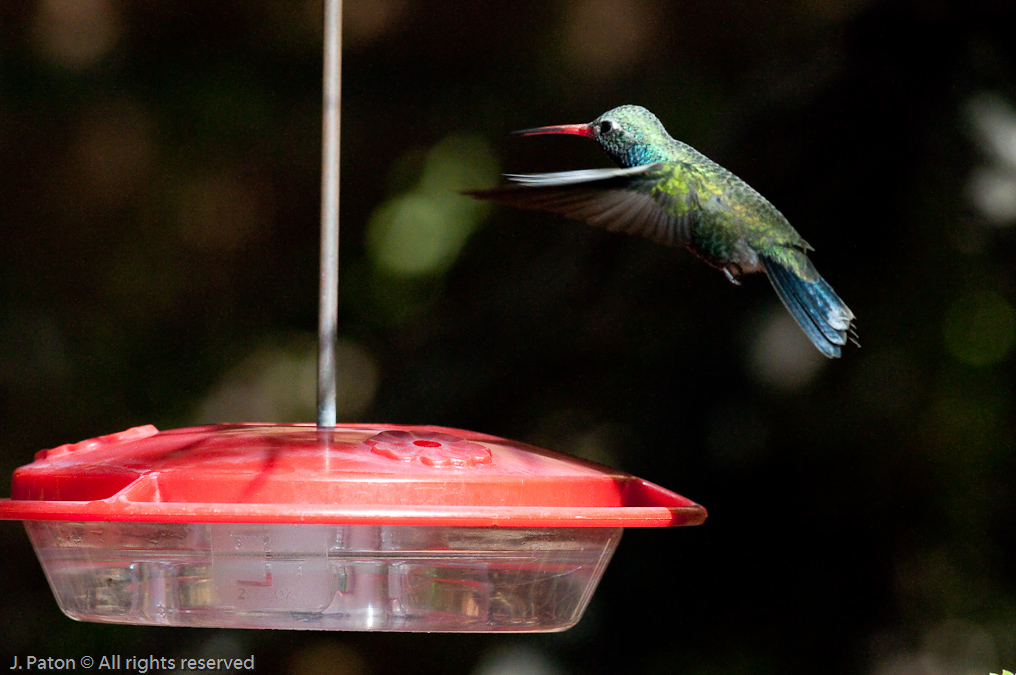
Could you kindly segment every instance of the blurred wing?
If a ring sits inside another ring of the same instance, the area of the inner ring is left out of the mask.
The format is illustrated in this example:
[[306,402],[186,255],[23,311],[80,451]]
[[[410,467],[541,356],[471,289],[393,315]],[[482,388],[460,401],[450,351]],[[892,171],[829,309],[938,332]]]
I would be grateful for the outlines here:
[[673,165],[659,163],[623,169],[598,169],[527,175],[505,175],[514,184],[506,187],[465,193],[474,197],[520,208],[553,212],[609,230],[643,236],[661,244],[674,245],[691,243],[691,230],[699,209],[694,194],[669,194],[660,188],[676,170]]

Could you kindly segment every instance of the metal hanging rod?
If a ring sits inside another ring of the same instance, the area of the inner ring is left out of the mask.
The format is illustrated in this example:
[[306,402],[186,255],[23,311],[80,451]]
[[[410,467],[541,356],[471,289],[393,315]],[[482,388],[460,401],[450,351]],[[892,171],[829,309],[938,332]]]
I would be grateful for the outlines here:
[[325,0],[324,30],[323,127],[320,285],[319,300],[318,388],[317,403],[317,423],[319,427],[331,427],[336,425],[336,371],[335,354],[337,331],[339,224],[339,175],[341,84],[341,0]]

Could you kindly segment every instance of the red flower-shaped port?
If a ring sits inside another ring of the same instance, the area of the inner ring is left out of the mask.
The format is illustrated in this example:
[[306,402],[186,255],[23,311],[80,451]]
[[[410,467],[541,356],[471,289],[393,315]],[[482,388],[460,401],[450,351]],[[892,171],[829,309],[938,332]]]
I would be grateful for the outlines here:
[[366,444],[370,445],[373,453],[393,459],[407,462],[416,460],[426,465],[440,467],[446,466],[469,467],[492,462],[491,452],[486,446],[449,434],[418,431],[392,430],[383,432],[365,440]]

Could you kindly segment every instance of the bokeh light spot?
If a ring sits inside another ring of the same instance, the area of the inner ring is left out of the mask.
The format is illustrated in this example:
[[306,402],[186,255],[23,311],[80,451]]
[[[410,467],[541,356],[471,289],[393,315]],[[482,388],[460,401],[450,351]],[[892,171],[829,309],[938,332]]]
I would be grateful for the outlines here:
[[485,652],[473,670],[473,675],[559,675],[563,672],[552,660],[546,652],[522,645],[511,645],[507,646],[491,648]]
[[649,18],[651,14],[644,3],[637,0],[576,0],[566,9],[563,48],[565,59],[579,74],[591,79],[612,75],[636,63],[654,37],[654,27]]
[[[317,345],[311,335],[291,339],[283,344],[257,347],[219,381],[199,404],[195,423],[247,422],[288,423],[314,420],[316,412]],[[372,402],[378,385],[378,368],[372,355],[360,344],[348,338],[337,340],[335,357],[337,372],[336,406],[338,418],[350,419],[362,413]]]
[[349,47],[358,47],[383,37],[397,27],[403,19],[407,5],[406,0],[346,0],[343,5],[344,31],[344,40]]
[[370,672],[367,662],[363,655],[353,646],[332,641],[323,641],[299,649],[292,658],[289,668],[285,672],[289,675],[365,675]]
[[956,359],[973,366],[984,366],[1000,362],[1010,353],[1016,340],[1016,311],[1006,299],[996,292],[991,290],[964,294],[955,300],[946,312],[944,323],[944,336],[947,349]]
[[376,209],[369,222],[367,234],[368,250],[375,265],[386,273],[396,276],[411,277],[437,273],[445,270],[454,262],[468,238],[489,210],[488,204],[459,195],[459,191],[482,186],[494,181],[498,172],[497,162],[488,144],[477,136],[453,135],[442,140],[428,153],[417,185],[407,192],[393,198]]
[[788,313],[781,307],[772,311],[763,320],[761,329],[757,334],[749,354],[750,361],[749,368],[751,374],[761,385],[781,391],[790,391],[801,388],[814,379],[826,360],[814,347]]
[[261,186],[256,187],[251,181],[243,177],[238,169],[226,168],[219,171],[203,173],[190,178],[179,194],[177,215],[181,237],[190,244],[200,249],[221,250],[236,250],[266,227],[269,221],[267,214],[270,210],[270,191]]
[[986,158],[986,164],[975,169],[968,180],[967,195],[974,208],[981,213],[988,225],[1007,226],[1016,222],[1016,110],[1005,100],[993,94],[979,94],[967,102],[966,111],[972,132]]
[[981,94],[972,98],[967,105],[967,114],[975,135],[982,149],[988,156],[1012,169],[1016,170],[1016,111],[1008,101],[994,94]]
[[985,166],[976,168],[970,177],[967,188],[968,197],[990,224],[997,225],[1007,225],[1016,219],[1016,172],[1005,171],[996,166]]
[[155,163],[156,155],[155,135],[156,125],[151,113],[146,107],[128,100],[106,102],[96,107],[84,117],[76,144],[80,171],[80,178],[86,193],[99,201],[109,204],[120,204],[137,188],[141,186]]
[[114,5],[108,0],[44,0],[39,4],[34,23],[34,30],[36,43],[44,58],[56,65],[72,70],[83,70],[101,59],[117,42],[121,33],[120,18]]

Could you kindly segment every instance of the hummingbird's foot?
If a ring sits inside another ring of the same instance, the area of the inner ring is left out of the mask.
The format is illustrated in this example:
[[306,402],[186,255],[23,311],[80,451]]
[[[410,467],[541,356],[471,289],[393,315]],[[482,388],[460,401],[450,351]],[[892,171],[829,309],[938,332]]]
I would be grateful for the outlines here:
[[740,279],[743,273],[743,271],[740,266],[735,263],[731,263],[724,266],[722,269],[724,273],[730,282],[735,285],[741,285]]

